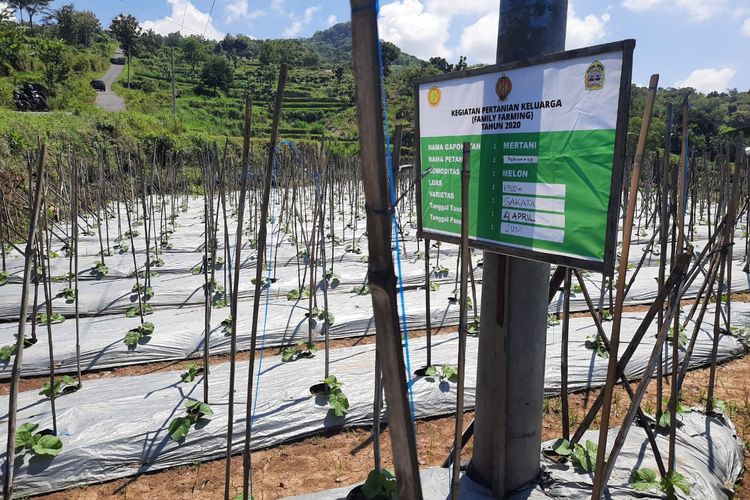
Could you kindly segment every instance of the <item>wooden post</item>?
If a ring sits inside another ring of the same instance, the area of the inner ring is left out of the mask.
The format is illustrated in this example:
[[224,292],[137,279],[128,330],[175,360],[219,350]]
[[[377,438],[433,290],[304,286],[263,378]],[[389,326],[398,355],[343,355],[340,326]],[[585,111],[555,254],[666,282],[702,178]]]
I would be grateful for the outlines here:
[[421,500],[422,494],[417,459],[415,433],[408,401],[396,298],[397,285],[391,251],[392,207],[388,197],[389,191],[386,169],[383,109],[381,99],[380,63],[378,49],[379,40],[377,23],[376,0],[351,0],[354,73],[357,91],[357,107],[362,178],[365,189],[369,254],[368,271],[376,330],[376,346],[383,369],[383,382],[387,406],[395,470],[398,484],[398,498],[405,500]]
[[470,258],[469,239],[469,195],[471,142],[463,142],[463,160],[461,180],[461,234],[460,259],[459,331],[458,360],[458,380],[456,390],[456,417],[454,433],[454,456],[452,473],[451,498],[455,500],[459,499],[461,452],[461,441],[463,430],[465,370],[467,328],[468,290],[468,266]]
[[3,489],[3,498],[10,499],[13,493],[13,482],[15,454],[17,411],[19,384],[23,355],[29,288],[34,250],[34,244],[35,234],[42,202],[42,190],[44,183],[44,165],[46,154],[46,146],[43,142],[40,148],[36,172],[36,178],[37,182],[32,203],[29,226],[25,251],[24,270],[22,285],[21,300],[16,348],[16,353],[13,363],[11,378],[8,415],[8,434],[6,452],[6,465]]
[[278,135],[278,131],[288,68],[285,62],[281,64],[278,83],[275,99],[274,111],[263,190],[263,195],[261,203],[261,210],[258,231],[256,268],[251,339],[247,388],[246,409],[246,425],[243,452],[243,474],[242,499],[249,499],[249,484],[251,464],[250,459],[252,401],[253,379],[255,360],[262,281],[267,233],[268,212],[275,151]]
[[592,499],[598,500],[601,496],[605,486],[603,473],[612,398],[614,387],[617,381],[617,369],[620,338],[621,319],[624,296],[624,289],[626,277],[634,212],[641,167],[646,145],[646,141],[658,84],[659,77],[655,74],[651,76],[638,143],[634,159],[630,187],[630,196],[627,202],[627,209],[623,231],[623,240],[617,280],[617,293],[610,340],[611,349],[608,366],[607,376],[604,390],[594,483],[592,493]]
[[241,263],[241,254],[244,219],[244,211],[248,186],[249,157],[252,105],[250,97],[245,96],[242,159],[242,172],[241,176],[237,220],[236,238],[234,260],[233,277],[232,281],[234,285],[231,291],[231,311],[230,316],[232,321],[230,331],[230,368],[228,398],[228,424],[225,469],[225,481],[224,496],[225,500],[229,500],[230,494],[231,458],[234,415],[234,400],[236,369],[236,342],[239,278]]
[[[561,402],[563,439],[570,441],[570,432],[568,390],[568,352],[570,305],[571,281],[571,268],[565,268],[563,307],[561,350]],[[597,313],[592,310],[591,312],[594,317]]]

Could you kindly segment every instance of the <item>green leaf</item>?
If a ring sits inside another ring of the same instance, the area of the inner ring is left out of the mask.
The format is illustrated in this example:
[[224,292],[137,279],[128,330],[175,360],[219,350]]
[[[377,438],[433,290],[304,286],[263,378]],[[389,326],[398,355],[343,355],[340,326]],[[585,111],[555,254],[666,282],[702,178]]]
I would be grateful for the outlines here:
[[437,376],[437,368],[434,366],[430,366],[426,369],[425,374],[427,376],[433,377]]
[[690,495],[690,484],[684,476],[676,471],[673,472],[662,478],[660,486],[662,491],[666,493],[668,497],[674,497],[676,488],[680,489],[685,495]]
[[211,416],[213,415],[213,411],[209,405],[200,401],[194,400],[188,400],[185,404],[188,414],[196,415],[198,419],[199,418]]
[[136,329],[128,332],[125,336],[123,342],[129,347],[137,347],[138,343],[142,336],[140,332]]
[[341,390],[336,390],[328,394],[328,403],[330,407],[333,411],[336,416],[340,417],[346,415],[349,405],[348,399]]
[[58,455],[62,450],[63,444],[59,437],[52,435],[41,435],[32,447],[32,450],[35,455],[53,457]]
[[458,372],[457,368],[451,365],[444,365],[440,368],[442,368],[442,373],[441,378],[449,381],[454,383],[458,382]]
[[301,295],[301,291],[298,289],[293,289],[288,292],[286,296],[287,300],[291,301],[300,299]]
[[569,456],[573,451],[570,446],[570,442],[566,439],[560,438],[553,443],[552,448],[554,452],[561,456]]
[[639,491],[648,491],[658,489],[661,483],[657,479],[656,472],[649,468],[643,468],[641,469],[635,469],[631,476],[631,484],[633,488]]
[[575,445],[573,452],[570,456],[572,463],[578,468],[584,472],[592,473],[594,469],[596,461],[597,445],[588,439],[585,444],[585,447],[579,444]]
[[192,421],[187,417],[177,417],[171,421],[168,428],[168,432],[169,436],[173,441],[178,442],[185,438],[189,432]]

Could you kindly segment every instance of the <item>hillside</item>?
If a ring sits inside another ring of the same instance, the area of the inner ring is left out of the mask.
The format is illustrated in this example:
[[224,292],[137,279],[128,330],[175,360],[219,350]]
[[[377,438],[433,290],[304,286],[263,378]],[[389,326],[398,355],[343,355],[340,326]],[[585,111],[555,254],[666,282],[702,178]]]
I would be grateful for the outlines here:
[[[129,15],[114,20],[107,30],[92,13],[65,7],[52,13],[43,24],[30,28],[11,21],[8,17],[0,18],[0,109],[7,132],[16,136],[15,142],[34,143],[33,133],[64,137],[71,128],[61,125],[76,115],[77,126],[99,138],[111,128],[101,123],[120,123],[109,140],[137,142],[143,133],[181,147],[241,136],[242,97],[249,92],[253,100],[253,137],[260,139],[268,136],[270,117],[279,64],[284,60],[290,67],[281,126],[282,137],[295,140],[328,141],[334,149],[357,150],[355,94],[351,65],[351,24],[339,23],[308,38],[257,40],[241,35],[229,36],[218,42],[172,33],[166,37],[141,29]],[[693,93],[692,89],[667,89],[659,94],[648,145],[659,148],[664,128],[664,107],[667,101],[678,106],[686,92],[691,94],[693,143],[697,148],[716,149],[707,139],[737,128],[750,127],[750,93],[735,91],[705,95]],[[445,71],[447,61],[424,62],[404,52],[394,45],[384,41],[383,49],[390,121],[405,125],[404,154],[408,156],[413,145],[412,123],[414,119],[412,79]],[[113,87],[126,101],[128,110],[114,117],[94,108],[95,93],[88,81],[103,74],[117,45],[131,47],[130,83],[125,70]],[[13,109],[13,86],[28,81],[46,89],[54,119],[44,119],[7,111]],[[630,130],[637,134],[646,90],[634,87],[631,112]],[[124,43],[122,27],[131,30],[132,43]],[[174,116],[172,98],[172,73],[173,68],[176,94]],[[77,134],[78,141],[86,134]]]

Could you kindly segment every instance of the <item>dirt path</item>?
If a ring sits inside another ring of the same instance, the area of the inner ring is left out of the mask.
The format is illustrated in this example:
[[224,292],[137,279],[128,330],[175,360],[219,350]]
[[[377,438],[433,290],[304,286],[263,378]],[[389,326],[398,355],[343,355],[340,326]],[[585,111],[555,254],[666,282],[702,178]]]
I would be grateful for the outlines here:
[[[112,88],[114,83],[124,69],[125,65],[114,65],[113,63],[100,79],[105,83],[106,90],[103,92],[98,92],[95,101],[96,106],[102,109],[113,112],[124,111],[126,106],[124,99],[116,94]],[[114,57],[124,57],[122,49],[118,48],[115,52]]]

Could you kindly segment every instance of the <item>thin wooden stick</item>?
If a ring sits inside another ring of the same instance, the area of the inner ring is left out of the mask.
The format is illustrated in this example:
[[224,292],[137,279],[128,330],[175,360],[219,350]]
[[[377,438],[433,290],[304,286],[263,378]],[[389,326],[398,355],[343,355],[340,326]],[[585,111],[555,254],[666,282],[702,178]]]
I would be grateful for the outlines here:
[[6,452],[6,464],[3,489],[3,498],[12,499],[15,455],[17,411],[19,386],[24,348],[26,319],[28,307],[28,297],[31,274],[34,243],[42,200],[42,190],[44,183],[44,165],[46,154],[46,145],[42,142],[39,153],[36,174],[37,180],[31,213],[25,252],[24,269],[17,339],[16,344],[16,351],[11,376],[8,416],[8,434]]
[[255,369],[255,354],[257,339],[263,268],[267,235],[268,214],[274,158],[278,136],[278,131],[287,75],[287,66],[284,62],[281,66],[276,94],[274,111],[264,183],[258,231],[256,268],[251,339],[247,387],[246,410],[246,423],[243,452],[243,474],[242,499],[249,499],[249,489],[251,466],[250,450],[252,430],[252,405],[253,377]]
[[636,153],[633,163],[630,192],[623,231],[623,240],[617,280],[617,292],[613,322],[610,339],[611,349],[605,386],[597,453],[597,460],[592,495],[593,499],[598,500],[602,495],[605,485],[603,478],[605,455],[613,391],[617,380],[617,363],[620,339],[621,318],[624,298],[624,291],[627,269],[634,212],[641,166],[646,145],[646,141],[658,84],[658,75],[651,76]]
[[239,275],[241,264],[241,255],[244,218],[244,211],[248,187],[250,135],[251,131],[252,102],[250,96],[245,96],[244,120],[241,181],[238,208],[235,250],[234,258],[233,281],[235,285],[231,292],[231,311],[230,316],[232,320],[230,331],[230,366],[228,400],[228,420],[225,468],[225,481],[224,496],[225,500],[230,500],[231,455],[233,442],[234,406],[236,367],[236,341],[239,281]]

